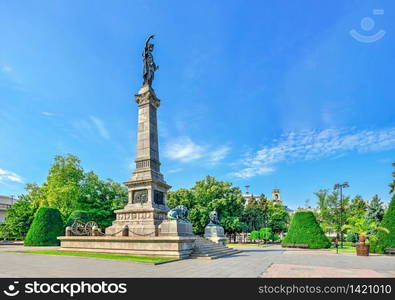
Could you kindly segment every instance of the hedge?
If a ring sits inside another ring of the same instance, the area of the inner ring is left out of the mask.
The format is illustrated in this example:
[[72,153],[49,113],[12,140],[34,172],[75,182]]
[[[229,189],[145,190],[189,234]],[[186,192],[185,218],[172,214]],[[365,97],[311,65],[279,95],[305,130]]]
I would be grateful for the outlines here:
[[285,238],[283,239],[282,244],[290,244],[294,243],[299,244],[308,244],[308,248],[316,249],[321,248],[329,248],[331,244],[330,240],[325,235],[318,223],[312,211],[300,211],[296,212],[292,219],[288,232]]
[[62,218],[60,213],[58,209],[50,208],[46,207],[42,207],[36,212],[35,216],[24,241],[24,245],[29,246],[54,246],[59,245],[59,241],[56,237],[64,235],[64,230]]
[[394,195],[387,210],[381,223],[380,226],[388,229],[390,233],[387,233],[382,231],[378,231],[377,236],[377,241],[374,246],[374,251],[378,253],[384,253],[385,248],[395,248],[395,195]]

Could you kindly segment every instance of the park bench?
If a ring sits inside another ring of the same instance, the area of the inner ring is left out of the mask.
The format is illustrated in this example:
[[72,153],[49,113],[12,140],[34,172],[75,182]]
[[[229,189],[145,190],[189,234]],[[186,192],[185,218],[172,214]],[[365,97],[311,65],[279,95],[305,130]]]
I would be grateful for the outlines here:
[[294,247],[299,248],[308,248],[309,245],[307,244],[294,244]]
[[395,254],[395,248],[385,248],[385,253],[390,254]]

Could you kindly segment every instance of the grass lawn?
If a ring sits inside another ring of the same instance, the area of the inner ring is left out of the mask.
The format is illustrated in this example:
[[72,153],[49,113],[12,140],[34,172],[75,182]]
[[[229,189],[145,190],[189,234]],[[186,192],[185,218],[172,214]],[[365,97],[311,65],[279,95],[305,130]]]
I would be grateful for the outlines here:
[[[338,247],[339,253],[356,253],[356,248],[351,246],[343,246],[343,248]],[[336,251],[336,248],[331,247],[330,250],[335,251]]]
[[164,257],[144,256],[134,256],[126,254],[103,253],[83,252],[64,251],[54,250],[23,250],[19,251],[14,251],[12,252],[25,253],[41,254],[54,255],[73,256],[84,257],[98,258],[107,259],[118,260],[138,262],[151,263],[159,263],[174,260],[175,258]]

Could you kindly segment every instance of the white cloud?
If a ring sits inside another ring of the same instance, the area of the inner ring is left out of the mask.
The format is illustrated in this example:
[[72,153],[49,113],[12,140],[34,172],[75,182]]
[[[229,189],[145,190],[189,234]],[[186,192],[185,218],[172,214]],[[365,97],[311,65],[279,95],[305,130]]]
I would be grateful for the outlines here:
[[23,179],[20,176],[13,172],[3,169],[0,168],[0,182],[5,181],[10,181],[19,183],[23,183]]
[[226,146],[222,146],[212,151],[209,155],[209,163],[213,165],[216,164],[222,160],[226,157],[230,150],[230,147]]
[[239,171],[231,173],[230,175],[234,177],[244,178],[248,178],[253,177],[258,175],[262,175],[269,174],[275,171],[273,170],[275,169],[268,167],[262,166],[258,167],[254,166],[255,167],[250,167],[244,168]]
[[49,117],[55,116],[55,114],[54,113],[43,111],[45,112],[40,113],[43,115]]
[[175,160],[178,160],[182,162],[189,162],[198,159],[202,157],[205,149],[206,148],[195,143],[188,137],[182,137],[175,141],[167,144],[165,148],[164,155],[168,158]]
[[176,168],[172,169],[167,170],[166,174],[167,173],[177,173],[183,171],[183,169],[181,168]]
[[285,161],[303,161],[331,157],[335,158],[343,156],[350,152],[356,152],[360,153],[376,151],[387,150],[395,148],[395,127],[379,130],[364,130],[360,131],[350,130],[328,129],[321,131],[310,131],[292,132],[282,135],[273,145],[264,147],[253,154],[248,156],[240,162],[245,166],[241,170],[231,173],[232,177],[247,178],[272,172],[274,171],[274,166],[279,163]]
[[170,141],[166,146],[164,152],[165,157],[173,160],[177,160],[183,163],[187,163],[192,161],[201,160],[202,162],[212,166],[218,163],[225,158],[230,150],[229,146],[221,146],[217,148],[213,148],[212,146],[204,145],[200,145],[196,143],[189,137],[184,136],[174,141]]
[[92,116],[90,116],[90,119],[96,129],[101,136],[106,139],[110,139],[110,137],[109,133],[104,124],[104,122],[100,119],[96,117]]
[[1,67],[1,71],[5,73],[9,73],[13,71],[13,68],[10,66],[8,65],[4,65]]
[[84,132],[90,135],[97,134],[101,136],[103,138],[108,140],[110,139],[110,135],[106,127],[104,122],[99,118],[94,116],[89,116],[89,118],[87,119],[78,120],[73,122],[73,127],[79,131]]

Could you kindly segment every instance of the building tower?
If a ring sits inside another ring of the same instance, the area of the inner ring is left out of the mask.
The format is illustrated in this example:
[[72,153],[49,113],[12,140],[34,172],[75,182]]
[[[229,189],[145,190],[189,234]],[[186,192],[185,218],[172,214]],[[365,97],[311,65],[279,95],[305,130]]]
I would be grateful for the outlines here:
[[272,192],[272,200],[275,202],[279,202],[281,200],[280,195],[280,189],[273,189]]

